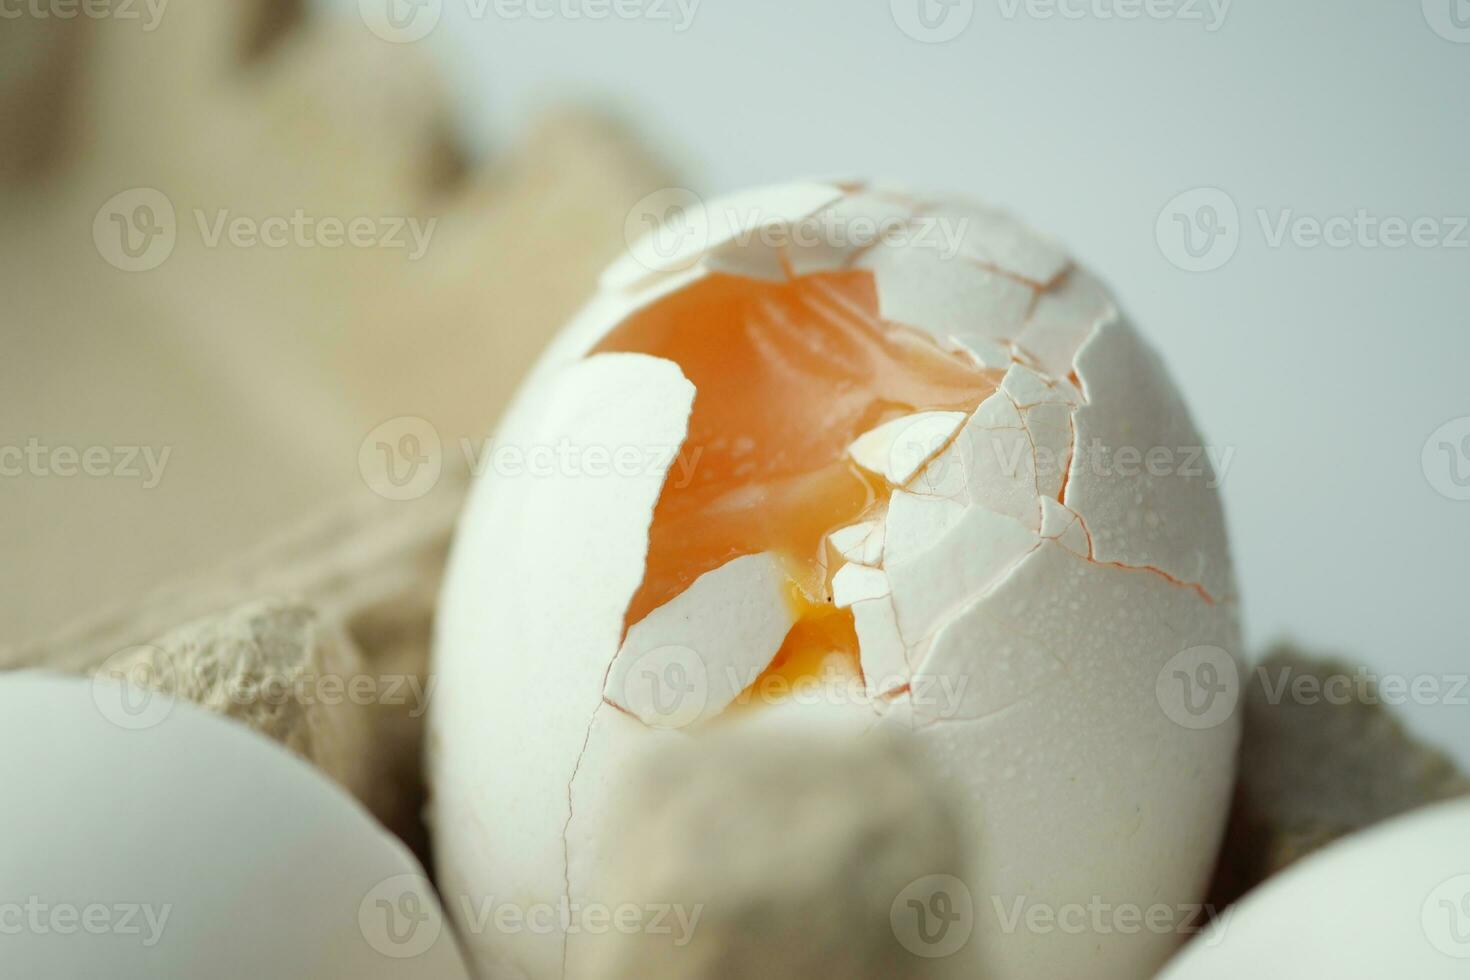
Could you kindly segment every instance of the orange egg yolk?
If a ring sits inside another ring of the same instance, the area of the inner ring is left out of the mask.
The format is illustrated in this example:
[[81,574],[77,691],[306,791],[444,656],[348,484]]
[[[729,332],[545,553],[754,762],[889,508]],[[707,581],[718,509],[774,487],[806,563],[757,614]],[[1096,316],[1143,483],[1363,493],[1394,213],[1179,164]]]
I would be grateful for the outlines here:
[[626,613],[625,629],[683,591],[698,577],[739,556],[762,552],[780,554],[790,570],[797,621],[769,671],[803,675],[830,652],[858,654],[850,611],[832,607],[829,586],[835,556],[828,554],[827,534],[883,509],[892,488],[882,478],[859,469],[846,453],[857,436],[892,418],[927,410],[972,411],[998,384],[998,374],[977,368],[968,358],[942,350],[927,334],[880,320],[872,276],[865,272],[841,272],[768,283],[721,275],[711,276],[631,317],[601,342],[597,352],[639,352],[675,361],[696,390],[686,441],[668,474],[653,516],[645,576]]

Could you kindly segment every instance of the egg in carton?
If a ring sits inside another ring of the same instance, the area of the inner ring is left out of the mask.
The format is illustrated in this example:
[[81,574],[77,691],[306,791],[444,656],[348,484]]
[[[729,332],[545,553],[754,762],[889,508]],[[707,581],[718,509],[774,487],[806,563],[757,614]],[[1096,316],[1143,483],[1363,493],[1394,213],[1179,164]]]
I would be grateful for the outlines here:
[[[1231,710],[1212,711],[1220,686],[1238,682],[1236,597],[1222,510],[1203,443],[1165,369],[1095,280],[1049,241],[995,210],[849,180],[797,182],[707,203],[683,190],[652,197],[629,219],[631,250],[603,275],[599,292],[542,357],[504,420],[457,531],[436,629],[435,667],[441,686],[430,717],[431,821],[441,885],[453,909],[496,895],[569,911],[605,889],[618,841],[606,828],[627,792],[628,761],[647,748],[724,725],[774,726],[790,734],[904,732],[960,801],[970,861],[962,877],[978,900],[974,936],[956,955],[993,980],[1051,975],[1133,980],[1159,968],[1182,939],[1180,931],[1064,929],[1055,917],[1077,907],[1185,907],[1203,898],[1228,809],[1240,724]],[[465,930],[479,968],[542,977],[584,975],[603,941],[565,914],[545,930]]]

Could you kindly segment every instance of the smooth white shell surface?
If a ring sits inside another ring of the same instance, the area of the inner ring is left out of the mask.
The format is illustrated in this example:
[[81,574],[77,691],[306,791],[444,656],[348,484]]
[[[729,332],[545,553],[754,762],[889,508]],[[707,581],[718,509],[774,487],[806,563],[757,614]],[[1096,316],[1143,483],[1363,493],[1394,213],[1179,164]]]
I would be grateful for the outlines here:
[[[992,980],[1061,976],[1137,980],[1154,972],[1180,943],[1178,934],[1037,930],[1013,919],[1014,907],[1062,910],[1081,903],[1185,904],[1201,900],[1227,813],[1239,725],[1233,713],[1193,726],[1162,695],[1175,656],[1210,647],[1231,670],[1238,632],[1223,518],[1211,479],[1103,470],[1078,448],[1091,443],[1185,453],[1203,444],[1162,365],[1117,311],[1106,291],[1051,243],[999,212],[844,183],[809,182],[709,204],[709,215],[744,213],[789,228],[813,216],[916,230],[937,221],[960,246],[952,255],[899,233],[863,247],[837,242],[781,250],[717,217],[706,242],[669,271],[622,259],[527,381],[496,443],[682,447],[695,393],[676,365],[647,355],[585,355],[607,334],[634,314],[716,273],[759,280],[845,269],[871,273],[881,315],[993,370],[999,386],[972,414],[921,410],[856,440],[852,455],[894,487],[886,506],[831,534],[833,600],[854,613],[863,677],[832,673],[814,704],[788,697],[719,722],[910,732],[968,809],[976,862],[964,878],[976,901],[965,967]],[[624,478],[480,479],[459,530],[441,605],[435,656],[440,685],[431,718],[432,823],[443,888],[452,898],[557,908],[607,896],[599,877],[615,844],[600,833],[632,754],[660,739],[688,737],[737,691],[706,668],[749,680],[782,621],[764,575],[731,582],[723,598],[703,579],[647,619],[662,649],[713,644],[690,664],[665,653],[651,667],[703,704],[671,726],[620,693],[623,615],[642,578],[654,505],[679,468],[667,462]],[[484,976],[557,977],[595,955],[596,939],[583,932],[478,929],[460,924]],[[759,642],[716,648],[721,632],[759,634]]]
[[411,854],[344,791],[279,745],[190,704],[100,681],[25,673],[0,677],[0,780],[6,801],[0,809],[0,928],[0,960],[6,977],[106,977],[110,980],[184,980],[202,976],[269,978],[273,980],[466,980],[468,974],[428,880]]
[[1470,800],[1434,805],[1344,839],[1294,865],[1253,892],[1190,944],[1161,975],[1159,980],[1237,980],[1242,977],[1329,977],[1335,980],[1381,980],[1390,976],[1423,980],[1459,980],[1470,974]]

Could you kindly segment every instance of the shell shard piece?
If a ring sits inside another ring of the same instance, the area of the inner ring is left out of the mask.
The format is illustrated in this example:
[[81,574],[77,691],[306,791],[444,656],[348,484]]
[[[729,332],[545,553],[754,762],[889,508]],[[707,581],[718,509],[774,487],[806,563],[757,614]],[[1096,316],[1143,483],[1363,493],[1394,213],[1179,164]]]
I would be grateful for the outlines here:
[[1032,230],[1009,214],[992,209],[979,207],[969,202],[947,202],[943,213],[960,234],[959,254],[1009,275],[1043,288],[1050,285],[1068,269],[1070,261],[1065,251],[1056,243]]
[[925,639],[968,601],[993,586],[1008,569],[1040,542],[1035,533],[1008,516],[978,506],[970,508],[933,546],[906,559],[886,566],[901,634],[911,645]]
[[958,437],[928,468],[914,489],[928,489],[941,496],[952,497],[1010,517],[1029,528],[1039,529],[1040,515],[1038,501],[1038,459],[1035,442],[1028,430],[1021,412],[1004,391],[999,391],[984,401],[965,423]]
[[896,491],[890,498],[883,550],[883,566],[889,567],[902,562],[911,556],[932,546],[966,514],[966,504],[959,500],[943,497]]
[[[553,905],[563,893],[564,848],[561,833],[570,816],[568,785],[582,755],[593,713],[602,703],[605,676],[619,645],[624,611],[642,575],[649,522],[668,468],[656,460],[632,476],[615,479],[506,480],[501,494],[484,494],[491,482],[481,481],[461,521],[451,565],[465,567],[474,601],[442,603],[438,626],[464,656],[448,658],[440,642],[434,658],[473,698],[448,697],[430,711],[435,771],[431,820],[438,828],[443,894],[484,901],[505,893]],[[575,356],[536,390],[536,404],[513,406],[500,433],[500,443],[531,447],[559,444],[665,447],[682,443],[695,392],[673,363],[632,355]],[[484,934],[465,940],[482,971],[491,972],[508,962],[537,973],[554,970],[562,955],[561,936],[525,930],[487,944]],[[524,616],[517,609],[532,595],[575,597],[578,615]],[[531,529],[557,528],[565,549],[528,535]],[[507,823],[493,800],[517,799],[518,820]],[[479,749],[464,754],[454,742],[480,730]],[[469,833],[446,833],[448,827],[480,827]]]
[[[766,553],[737,558],[700,577],[685,591],[632,626],[610,670],[605,692],[608,700],[651,726],[682,728],[720,714],[762,672],[776,654],[796,618],[788,593],[790,581],[779,559]],[[881,578],[881,571],[867,570]]]
[[878,565],[882,558],[884,542],[884,523],[875,520],[862,522],[833,531],[828,537],[829,542],[847,562],[872,566]]
[[1100,282],[1083,270],[1073,266],[1055,286],[1041,293],[1024,327],[1016,341],[1018,347],[1033,359],[1039,369],[1054,378],[1065,379],[1075,368],[1074,362],[1079,346],[1103,324],[1119,318],[1119,311]]
[[[1093,896],[1112,907],[1188,904],[1202,899],[1228,806],[1240,720],[1227,711],[1206,725],[1192,712],[1212,677],[1183,670],[1212,650],[1216,672],[1234,669],[1238,630],[1224,522],[1214,481],[1128,468],[1105,454],[1203,445],[1161,364],[1121,316],[1106,290],[1045,239],[998,212],[840,180],[765,189],[703,206],[701,232],[673,262],[650,263],[635,250],[606,273],[600,291],[545,355],[497,435],[497,443],[659,448],[646,467],[598,480],[580,472],[541,480],[480,479],[461,525],[442,602],[434,660],[441,683],[431,716],[431,817],[447,907],[471,910],[492,895],[560,908],[628,898],[607,885],[621,857],[609,814],[638,811],[640,784],[625,777],[634,754],[725,730],[780,731],[788,741],[902,735],[958,798],[971,860],[960,877],[977,902],[973,933],[946,961],[964,974],[1011,980],[1047,975],[1129,980],[1153,974],[1180,941],[1174,932],[1094,928],[1049,932],[1013,927],[1032,905],[1055,910]],[[546,932],[463,929],[482,971],[538,979],[586,974],[603,945],[565,919]]]
[[973,333],[951,334],[947,339],[945,347],[966,353],[981,367],[995,369],[1006,369],[1013,361],[1014,353],[1011,347],[1003,342],[989,339],[982,335]]
[[1023,411],[1044,404],[1070,404],[1076,402],[1076,395],[1067,382],[1050,380],[1023,364],[1015,363],[1010,366],[1002,380],[1001,389],[1018,409]]
[[886,594],[852,603],[854,625],[860,644],[860,664],[868,695],[874,698],[889,694],[909,684],[912,671],[908,659],[908,650],[899,631],[897,619],[890,596]]
[[923,329],[942,340],[973,335],[993,341],[1017,336],[1035,299],[1035,289],[1015,279],[973,263],[956,261],[938,249],[913,241],[894,246],[882,246],[863,253],[855,265],[872,271],[878,290],[880,314],[887,320]]
[[1075,366],[1088,400],[1075,413],[1077,448],[1073,458],[1065,503],[1079,514],[1091,533],[1095,560],[1156,569],[1176,581],[1196,585],[1213,597],[1230,597],[1234,591],[1223,513],[1219,506],[1209,445],[1205,445],[1156,354],[1121,320],[1111,320],[1099,327],[1078,352]]
[[946,446],[966,420],[966,414],[961,412],[924,412],[891,420],[860,436],[849,448],[849,453],[857,464],[869,471],[884,476],[887,481],[896,486],[904,486],[936,455]]
[[913,203],[887,195],[858,190],[844,196],[812,217],[817,225],[813,233],[823,228],[846,228],[847,232],[840,235],[811,234],[794,236],[786,252],[787,265],[792,275],[798,276],[822,272],[848,265],[860,254],[884,239],[906,233],[913,218]]
[[834,575],[832,581],[833,602],[839,608],[847,608],[864,601],[886,597],[891,592],[887,576],[883,570],[859,564],[849,563],[840,568]]
[[[752,190],[707,203],[689,194],[690,201],[672,197],[665,214],[648,214],[653,227],[604,273],[600,283],[604,288],[623,289],[643,284],[651,278],[698,266],[706,270],[770,279],[784,277],[783,248],[775,243],[792,238],[790,227],[844,198],[841,188],[823,183],[798,183]],[[761,234],[775,228],[778,234]]]
[[1047,402],[1027,408],[1023,411],[1023,420],[1034,454],[1034,467],[1037,496],[1044,501],[1058,499],[1064,489],[1073,451],[1072,405]]
[[1040,533],[1041,537],[1055,541],[1075,554],[1084,558],[1090,557],[1090,543],[1086,531],[1077,515],[1050,497],[1043,496],[1041,500],[1042,510],[1042,525]]

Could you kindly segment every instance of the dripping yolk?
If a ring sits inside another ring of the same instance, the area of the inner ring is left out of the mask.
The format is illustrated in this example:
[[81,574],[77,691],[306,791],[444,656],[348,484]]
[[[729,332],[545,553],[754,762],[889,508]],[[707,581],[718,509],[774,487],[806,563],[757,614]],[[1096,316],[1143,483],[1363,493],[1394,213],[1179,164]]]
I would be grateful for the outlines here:
[[679,465],[672,467],[654,511],[645,576],[626,613],[625,629],[687,588],[696,578],[739,556],[763,552],[779,553],[791,571],[798,620],[769,670],[802,674],[829,653],[858,653],[850,612],[831,606],[827,534],[884,508],[892,486],[852,464],[846,450],[859,435],[892,418],[927,410],[972,411],[998,384],[994,374],[938,347],[926,334],[880,320],[871,274],[844,271],[771,284],[717,274],[634,315],[602,341],[597,352],[639,352],[675,361],[697,390]]

